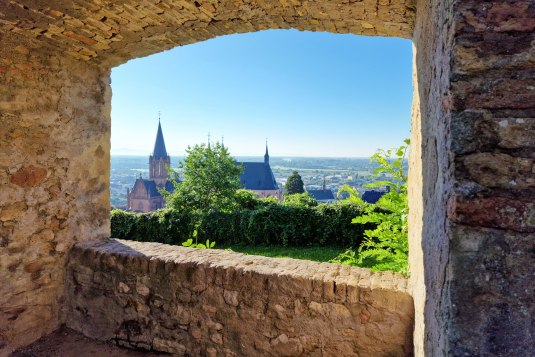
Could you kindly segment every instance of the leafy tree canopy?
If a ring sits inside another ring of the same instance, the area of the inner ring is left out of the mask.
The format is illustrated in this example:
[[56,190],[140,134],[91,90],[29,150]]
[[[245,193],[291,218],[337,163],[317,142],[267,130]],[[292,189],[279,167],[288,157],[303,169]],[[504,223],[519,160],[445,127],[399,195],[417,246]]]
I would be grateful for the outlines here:
[[[174,193],[163,192],[167,206],[179,210],[206,212],[212,210],[229,211],[237,207],[237,191],[241,186],[239,177],[242,172],[243,168],[237,165],[235,159],[231,157],[226,147],[219,143],[215,143],[208,145],[202,144],[187,148],[185,160],[178,166],[178,170],[170,170],[173,178],[172,182],[175,187]],[[180,170],[184,180],[179,182],[179,174]]]
[[300,193],[288,195],[285,196],[283,201],[284,205],[293,206],[310,207],[314,207],[318,205],[318,201],[307,192],[303,192],[305,193]]
[[285,194],[288,195],[304,193],[304,185],[301,177],[297,171],[293,171],[293,172],[288,178],[285,187]]

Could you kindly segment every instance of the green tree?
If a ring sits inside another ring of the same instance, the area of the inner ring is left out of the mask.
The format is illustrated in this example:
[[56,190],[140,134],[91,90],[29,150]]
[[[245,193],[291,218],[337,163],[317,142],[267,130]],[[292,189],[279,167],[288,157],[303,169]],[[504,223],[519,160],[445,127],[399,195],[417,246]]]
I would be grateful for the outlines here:
[[293,172],[288,178],[285,187],[285,193],[286,195],[290,195],[300,193],[304,193],[304,185],[301,177],[297,171],[293,171]]
[[[333,260],[334,262],[371,268],[376,271],[382,271],[387,270],[399,272],[405,275],[409,275],[408,258],[408,233],[407,218],[408,214],[407,191],[407,180],[406,171],[404,166],[406,155],[410,142],[407,138],[404,145],[396,149],[385,150],[379,150],[371,157],[371,161],[376,163],[380,166],[374,170],[374,176],[391,177],[391,180],[375,182],[366,186],[371,188],[385,186],[389,187],[389,192],[384,195],[374,204],[366,204],[364,214],[353,219],[352,223],[363,224],[376,224],[375,228],[364,231],[365,239],[357,251],[349,249]],[[350,201],[361,203],[355,196],[355,191],[345,189],[350,195]]]
[[284,198],[283,204],[289,206],[312,207],[314,207],[318,205],[318,201],[307,192],[304,193],[299,193],[290,195],[286,195]]
[[241,186],[239,177],[243,170],[241,166],[236,165],[235,159],[231,157],[226,147],[219,143],[207,145],[203,144],[187,148],[185,160],[178,167],[182,172],[183,181],[179,182],[179,172],[175,170],[170,170],[173,177],[172,181],[176,191],[172,193],[164,193],[167,206],[180,211],[207,212],[213,209],[224,211],[229,211],[237,207],[236,192]]

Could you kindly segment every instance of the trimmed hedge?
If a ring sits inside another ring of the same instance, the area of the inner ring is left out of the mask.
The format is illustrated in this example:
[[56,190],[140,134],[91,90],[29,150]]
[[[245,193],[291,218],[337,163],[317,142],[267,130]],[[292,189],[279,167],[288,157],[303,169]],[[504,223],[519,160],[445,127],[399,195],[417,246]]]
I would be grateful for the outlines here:
[[111,219],[112,237],[142,241],[152,241],[173,244],[180,244],[192,236],[195,228],[195,222],[199,222],[196,235],[201,243],[207,239],[220,244],[273,245],[282,246],[329,246],[358,247],[363,239],[364,230],[370,227],[351,223],[352,219],[361,213],[359,206],[350,204],[321,204],[316,207],[308,207],[273,204],[253,210],[242,210],[229,213],[214,211],[204,214],[192,214],[166,209],[155,212],[137,214],[116,210],[112,211]]
[[136,213],[127,212],[120,210],[113,210],[111,213],[111,235],[115,238],[149,242],[157,242],[169,244],[180,244],[190,238],[195,227],[195,220],[193,215],[186,213],[182,213],[171,210],[161,210],[153,212],[140,214]]

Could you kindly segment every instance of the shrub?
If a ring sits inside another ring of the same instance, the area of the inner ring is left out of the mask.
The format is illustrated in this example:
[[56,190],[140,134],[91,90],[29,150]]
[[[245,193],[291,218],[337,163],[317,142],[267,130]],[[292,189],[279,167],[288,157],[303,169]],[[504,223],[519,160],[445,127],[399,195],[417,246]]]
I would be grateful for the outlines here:
[[305,193],[297,193],[289,195],[285,195],[284,198],[283,204],[286,205],[291,206],[310,207],[314,207],[318,205],[318,201],[307,192],[303,192]]
[[[383,271],[388,270],[398,272],[408,276],[409,272],[408,259],[408,233],[407,218],[408,214],[407,191],[407,178],[404,168],[405,158],[410,142],[407,138],[404,145],[396,149],[380,150],[370,158],[380,166],[374,170],[375,174],[388,174],[392,179],[388,181],[380,181],[366,186],[371,187],[376,187],[384,185],[389,188],[389,192],[384,195],[375,204],[365,205],[363,213],[353,219],[353,223],[368,225],[375,224],[374,228],[364,230],[365,238],[358,250],[350,249],[335,258],[333,262],[370,268],[375,271]],[[356,201],[355,192],[349,191],[350,199]]]
[[361,214],[361,206],[353,204],[320,204],[316,207],[272,204],[266,204],[256,209],[245,209],[231,212],[211,211],[197,214],[183,213],[170,209],[166,209],[155,212],[134,214],[117,210],[112,211],[112,237],[142,241],[153,241],[171,244],[180,244],[196,234],[196,238],[200,243],[209,240],[218,244],[274,245],[283,246],[333,246],[356,247],[362,242],[365,229],[375,227],[370,225],[353,225],[350,220]]
[[112,211],[111,216],[111,235],[115,238],[125,239],[138,241],[155,242],[170,244],[180,244],[192,236],[195,226],[195,222],[193,214],[164,209],[154,212],[139,214],[116,210]]

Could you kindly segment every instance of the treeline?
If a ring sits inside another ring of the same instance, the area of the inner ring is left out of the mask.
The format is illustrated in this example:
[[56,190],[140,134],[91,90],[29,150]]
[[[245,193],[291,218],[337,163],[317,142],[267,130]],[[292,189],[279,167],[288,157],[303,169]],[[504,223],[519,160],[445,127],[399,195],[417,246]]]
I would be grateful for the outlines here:
[[204,212],[181,211],[173,209],[168,209],[147,213],[132,213],[119,210],[111,211],[111,234],[115,238],[180,245],[189,238],[195,237],[200,241],[215,241],[218,245],[229,244],[294,246],[324,246],[357,247],[362,243],[365,229],[374,227],[350,223],[354,218],[362,213],[359,205],[349,203],[321,204],[316,206],[271,204],[267,203],[259,207],[246,208],[229,212],[214,211]]

